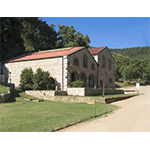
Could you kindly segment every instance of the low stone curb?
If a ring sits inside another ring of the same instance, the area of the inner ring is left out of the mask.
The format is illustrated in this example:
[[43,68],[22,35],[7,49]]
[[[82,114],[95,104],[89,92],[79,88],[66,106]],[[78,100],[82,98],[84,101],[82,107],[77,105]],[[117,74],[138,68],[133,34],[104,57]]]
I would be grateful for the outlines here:
[[95,117],[93,116],[89,117],[79,121],[69,124],[68,125],[57,128],[54,129],[48,132],[53,132],[66,128],[70,126],[73,126],[74,125],[88,120],[94,118],[105,115],[108,113],[110,113],[115,110],[110,110],[112,111],[106,112],[103,114],[96,115]]

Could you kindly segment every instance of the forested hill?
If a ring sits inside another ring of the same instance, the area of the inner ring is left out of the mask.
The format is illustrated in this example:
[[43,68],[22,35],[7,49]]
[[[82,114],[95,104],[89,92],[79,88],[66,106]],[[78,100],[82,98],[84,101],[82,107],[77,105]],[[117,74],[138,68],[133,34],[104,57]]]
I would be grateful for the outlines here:
[[134,58],[139,59],[150,59],[150,47],[148,46],[144,47],[134,47],[130,48],[116,49],[108,49],[112,52],[115,53],[119,53],[125,56],[129,56],[131,58],[136,59]]
[[150,47],[148,46],[146,47],[137,47],[121,49],[108,49],[111,51],[113,58],[114,56],[115,62],[115,72],[116,80],[122,79],[125,77],[128,82],[132,82],[130,81],[135,80],[141,79],[139,80],[144,81],[150,84]]

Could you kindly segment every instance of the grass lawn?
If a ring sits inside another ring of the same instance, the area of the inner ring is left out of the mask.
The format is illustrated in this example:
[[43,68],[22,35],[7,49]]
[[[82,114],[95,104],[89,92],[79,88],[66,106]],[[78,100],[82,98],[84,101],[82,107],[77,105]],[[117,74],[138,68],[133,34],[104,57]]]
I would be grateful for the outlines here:
[[7,93],[7,88],[9,87],[2,85],[0,85],[0,94],[5,93]]
[[[20,92],[20,93],[16,91],[12,96],[10,100],[13,102],[5,103],[1,103],[0,106],[0,132],[44,132],[49,131],[56,128],[64,126],[68,124],[88,118],[94,116],[94,105],[85,103],[72,103],[58,102],[54,102],[46,100],[43,101],[45,102],[38,102],[27,101],[23,99],[26,98],[32,98],[31,96],[24,94],[26,93]],[[96,115],[105,114],[110,112],[113,110],[117,109],[117,106],[101,103],[97,103],[96,111]]]

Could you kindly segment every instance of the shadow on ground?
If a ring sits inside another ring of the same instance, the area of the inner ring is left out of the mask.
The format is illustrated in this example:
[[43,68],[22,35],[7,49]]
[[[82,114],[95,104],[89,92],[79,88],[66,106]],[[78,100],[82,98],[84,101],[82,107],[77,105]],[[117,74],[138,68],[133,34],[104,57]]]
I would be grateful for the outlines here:
[[22,93],[19,91],[14,91],[12,95],[9,97],[5,103],[16,102],[16,97],[20,97],[19,93]]

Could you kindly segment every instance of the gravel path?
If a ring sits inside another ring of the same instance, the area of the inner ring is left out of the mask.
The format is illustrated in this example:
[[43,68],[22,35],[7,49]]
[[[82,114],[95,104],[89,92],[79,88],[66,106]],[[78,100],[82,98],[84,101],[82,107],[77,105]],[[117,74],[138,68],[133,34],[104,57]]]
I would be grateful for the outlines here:
[[[140,93],[145,93],[138,96],[133,97],[126,100],[124,100],[112,103],[114,105],[120,106],[122,108],[120,108],[111,114],[110,114],[106,117],[100,118],[94,119],[96,120],[87,121],[65,129],[58,131],[59,132],[149,132],[150,130],[150,86],[140,86]],[[125,89],[130,89],[135,90],[135,87],[129,87]]]

